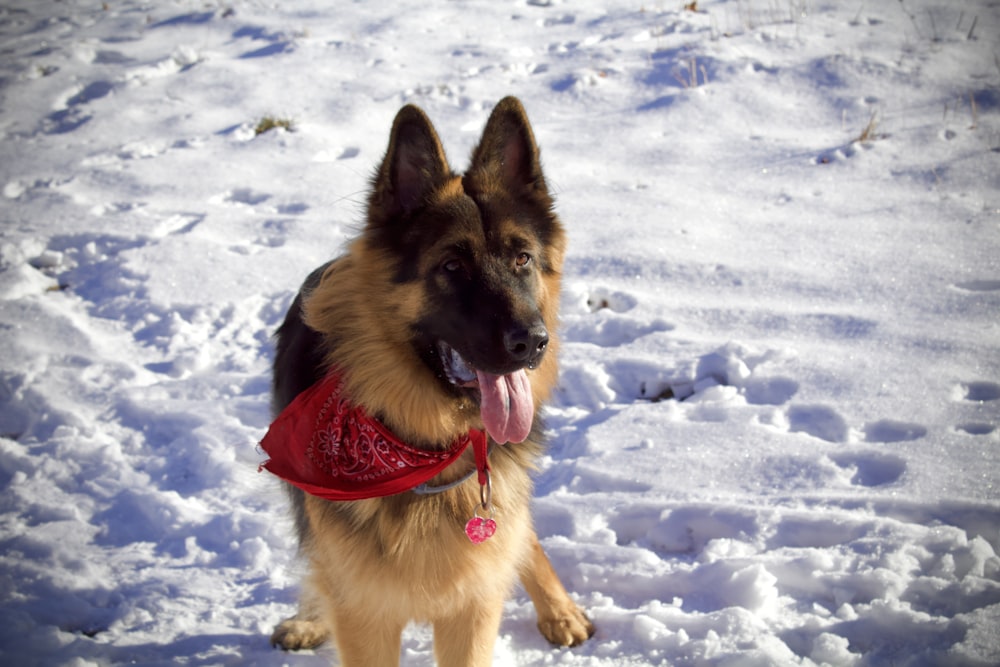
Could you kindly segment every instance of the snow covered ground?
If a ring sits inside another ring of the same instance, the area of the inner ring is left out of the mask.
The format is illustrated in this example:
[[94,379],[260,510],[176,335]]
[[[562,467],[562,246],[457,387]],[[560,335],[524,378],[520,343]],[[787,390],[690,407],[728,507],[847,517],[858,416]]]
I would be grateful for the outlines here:
[[[271,335],[304,275],[340,250],[361,221],[367,178],[384,151],[392,116],[407,101],[421,105],[436,123],[454,165],[462,169],[492,105],[507,93],[520,96],[528,109],[571,241],[563,299],[563,370],[557,399],[547,414],[552,446],[537,477],[537,528],[559,572],[598,626],[597,636],[579,649],[553,649],[537,634],[527,595],[515,591],[495,651],[497,665],[1000,665],[1000,8],[995,1],[889,0],[850,3],[818,0],[581,1],[563,0],[368,3],[242,0],[7,0],[0,10],[0,663],[7,665],[323,665],[334,653],[284,654],[267,645],[272,625],[293,611],[299,569],[277,482],[258,470],[257,444],[267,425]],[[417,626],[406,634],[403,664],[432,665],[429,631]],[[253,132],[266,116],[291,121],[294,131]]]

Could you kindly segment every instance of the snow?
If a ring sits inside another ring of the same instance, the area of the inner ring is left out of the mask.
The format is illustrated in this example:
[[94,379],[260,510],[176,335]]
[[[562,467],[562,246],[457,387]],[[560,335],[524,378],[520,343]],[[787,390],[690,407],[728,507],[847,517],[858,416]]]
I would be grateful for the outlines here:
[[[334,651],[285,655],[267,645],[271,628],[294,610],[299,562],[276,480],[257,471],[266,426],[272,333],[306,273],[339,252],[360,224],[367,179],[383,153],[393,115],[403,103],[418,103],[436,123],[454,166],[462,168],[494,102],[515,93],[528,109],[571,241],[564,280],[560,387],[546,415],[552,444],[537,473],[536,527],[557,569],[597,625],[597,636],[577,649],[554,649],[536,632],[530,600],[518,589],[510,600],[495,651],[497,665],[1000,665],[1000,22],[996,2],[747,0],[651,3],[554,0],[391,3],[111,0],[107,2],[10,0],[0,10],[0,661],[12,665],[322,665]],[[403,665],[433,664],[430,631],[413,626],[404,639]],[[292,121],[292,130],[253,131],[264,116]]]

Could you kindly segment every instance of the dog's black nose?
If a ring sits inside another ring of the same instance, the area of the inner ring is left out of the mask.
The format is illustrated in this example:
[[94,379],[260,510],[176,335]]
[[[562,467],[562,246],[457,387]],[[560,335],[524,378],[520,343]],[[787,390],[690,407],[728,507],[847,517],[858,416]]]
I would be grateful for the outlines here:
[[512,329],[505,333],[504,342],[506,349],[512,359],[519,362],[533,362],[543,353],[549,342],[549,336],[545,325],[540,323],[528,328],[522,328]]

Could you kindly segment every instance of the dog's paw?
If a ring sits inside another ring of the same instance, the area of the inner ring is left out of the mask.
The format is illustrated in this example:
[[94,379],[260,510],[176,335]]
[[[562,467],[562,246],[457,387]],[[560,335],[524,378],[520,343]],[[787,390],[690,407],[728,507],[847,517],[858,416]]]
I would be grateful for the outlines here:
[[298,617],[292,617],[281,622],[275,629],[270,640],[272,645],[287,651],[294,650],[313,649],[324,643],[328,637],[327,629],[319,623],[311,620],[304,620]]
[[543,636],[551,643],[558,646],[578,646],[594,635],[595,628],[583,611],[574,605],[561,610],[554,616],[539,619],[538,624],[539,629]]

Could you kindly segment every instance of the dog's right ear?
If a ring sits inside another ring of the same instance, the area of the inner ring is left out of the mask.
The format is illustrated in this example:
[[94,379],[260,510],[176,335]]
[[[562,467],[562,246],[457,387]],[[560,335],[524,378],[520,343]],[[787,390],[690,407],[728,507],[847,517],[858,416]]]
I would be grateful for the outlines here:
[[408,214],[421,205],[429,194],[451,177],[452,173],[439,138],[426,114],[416,106],[407,105],[398,112],[392,127],[388,149],[382,163],[376,173],[370,198],[370,211],[373,217],[386,221],[396,216]]
[[477,191],[500,188],[519,196],[526,193],[546,197],[548,192],[540,161],[539,152],[525,109],[517,98],[508,96],[497,103],[487,122],[481,141],[474,151],[467,179],[470,189]]

